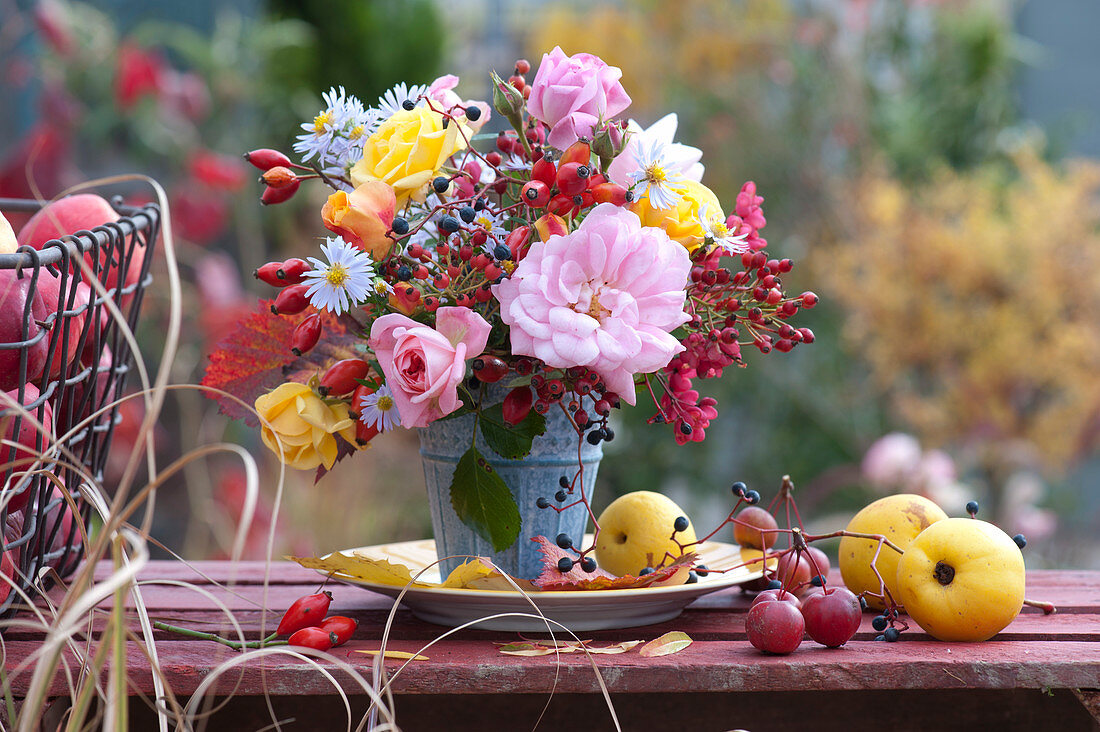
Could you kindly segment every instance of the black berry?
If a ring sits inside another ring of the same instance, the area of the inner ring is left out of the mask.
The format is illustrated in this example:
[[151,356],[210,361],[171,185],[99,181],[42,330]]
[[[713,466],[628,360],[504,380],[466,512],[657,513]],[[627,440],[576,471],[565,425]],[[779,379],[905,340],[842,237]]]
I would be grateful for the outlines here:
[[674,524],[674,528],[676,532],[681,532],[686,531],[689,525],[688,519],[684,516],[680,516],[675,519]]
[[567,572],[571,570],[574,564],[573,560],[567,557],[562,557],[558,562],[557,566],[560,572]]
[[512,256],[511,251],[505,244],[497,244],[493,251],[494,257],[498,260],[509,260]]
[[896,628],[890,627],[883,632],[883,636],[886,641],[890,642],[894,642],[898,640],[900,635],[900,631]]
[[582,570],[588,573],[591,573],[595,571],[597,567],[597,563],[593,558],[589,557],[582,558],[580,563]]
[[556,543],[560,548],[564,549],[568,549],[573,545],[573,541],[571,537],[566,533],[559,533],[556,539]]
[[391,227],[394,233],[401,236],[409,232],[409,223],[404,217],[395,217],[392,222]]
[[444,193],[450,187],[450,180],[444,176],[439,176],[433,179],[432,184],[433,190],[437,193]]
[[1020,549],[1026,548],[1027,542],[1026,537],[1022,534],[1018,534],[1012,537],[1014,541]]
[[536,499],[536,506],[541,509],[549,508],[550,504],[549,500],[545,496],[541,496]]
[[888,619],[884,616],[879,615],[875,617],[872,622],[873,629],[877,631],[881,631],[885,630],[888,624]]
[[407,111],[413,110],[416,106],[414,101],[410,99],[407,99],[402,102],[402,108]]
[[965,507],[966,512],[972,516],[976,515],[979,509],[979,505],[977,501],[972,500],[967,503]]
[[644,567],[639,571],[638,576],[645,576],[651,574],[655,571],[653,567]]
[[740,496],[744,496],[747,489],[746,483],[738,481],[734,483],[731,487],[731,492],[736,495]]
[[446,233],[453,233],[459,230],[460,224],[456,218],[449,216],[444,216],[440,219],[439,228]]
[[757,491],[753,490],[747,490],[744,497],[747,503],[751,505],[756,505],[760,500],[760,495]]
[[465,113],[467,120],[472,121],[470,122],[476,121],[480,118],[481,114],[481,110],[477,107],[472,105],[465,109]]
[[779,589],[783,587],[783,583],[777,579],[771,579],[768,584],[767,589]]
[[563,488],[555,493],[555,500],[560,503],[565,502],[568,496],[567,492]]
[[465,206],[459,210],[459,217],[466,223],[472,223],[476,215],[476,211],[470,206]]

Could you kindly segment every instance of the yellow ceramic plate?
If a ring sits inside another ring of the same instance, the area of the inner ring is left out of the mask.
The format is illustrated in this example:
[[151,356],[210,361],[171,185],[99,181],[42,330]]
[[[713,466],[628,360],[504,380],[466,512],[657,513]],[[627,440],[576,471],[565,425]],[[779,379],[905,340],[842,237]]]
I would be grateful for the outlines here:
[[[631,627],[658,623],[677,617],[684,608],[698,597],[760,577],[762,572],[740,567],[723,573],[711,573],[692,584],[619,590],[534,592],[527,595],[513,591],[432,587],[409,587],[400,601],[416,616],[425,621],[452,627],[475,621],[479,629],[539,632],[548,629],[538,612],[576,632]],[[418,580],[429,583],[441,583],[438,566],[431,566],[436,560],[434,540],[428,539],[343,550],[344,555],[357,552],[368,557],[406,565],[414,576],[427,567]],[[717,570],[730,568],[742,563],[740,546],[720,542],[704,542],[697,547],[700,563]],[[336,579],[396,598],[404,588],[338,575]],[[556,632],[561,626],[552,626]]]

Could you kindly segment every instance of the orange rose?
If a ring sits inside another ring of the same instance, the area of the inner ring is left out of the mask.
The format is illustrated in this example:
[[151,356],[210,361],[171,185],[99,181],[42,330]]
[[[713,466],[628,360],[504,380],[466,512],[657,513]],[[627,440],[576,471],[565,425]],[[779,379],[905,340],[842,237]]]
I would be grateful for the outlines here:
[[394,218],[396,206],[396,197],[392,187],[382,181],[367,181],[355,189],[350,195],[344,191],[338,191],[330,195],[321,212],[323,222],[326,227],[363,251],[369,253],[375,261],[381,261],[389,252],[394,242],[387,235]]

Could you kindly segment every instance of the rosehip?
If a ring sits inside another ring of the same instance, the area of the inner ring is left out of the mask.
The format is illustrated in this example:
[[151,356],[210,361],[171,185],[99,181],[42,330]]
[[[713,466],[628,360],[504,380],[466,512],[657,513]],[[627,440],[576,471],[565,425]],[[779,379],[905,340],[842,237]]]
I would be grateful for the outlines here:
[[322,630],[334,634],[336,637],[332,645],[339,646],[350,640],[358,626],[358,621],[349,617],[341,616],[329,616],[323,620],[319,627]]
[[571,163],[588,164],[591,157],[591,147],[589,142],[582,138],[571,145],[562,154],[559,160],[559,170],[562,165]]
[[261,197],[261,204],[266,205],[272,205],[284,202],[292,197],[296,192],[299,187],[299,181],[296,177],[292,183],[277,188],[270,186],[266,187]]
[[317,626],[324,618],[332,600],[331,592],[325,591],[299,598],[287,609],[278,626],[277,631],[279,635],[292,634],[304,628]]
[[513,389],[507,394],[503,402],[502,409],[503,420],[511,425],[515,425],[525,419],[531,409],[534,397],[532,390],[526,386],[521,386]]
[[291,285],[298,284],[303,281],[305,273],[310,271],[313,268],[305,261],[298,258],[292,258],[285,261],[275,274],[284,284]]
[[550,189],[545,183],[540,180],[531,180],[524,185],[521,191],[521,197],[524,203],[533,208],[543,208],[548,204],[551,198]]
[[489,355],[482,355],[474,359],[472,363],[472,371],[479,381],[486,383],[495,383],[505,376],[509,370],[508,366],[503,360],[498,357]]
[[318,627],[305,627],[293,633],[288,640],[288,645],[293,646],[310,648],[321,651],[326,651],[336,645],[337,637],[336,633],[329,631],[325,631]]
[[361,359],[352,358],[338,361],[327,370],[320,380],[317,391],[323,396],[348,394],[356,389],[359,380],[366,378],[370,368],[369,364]]
[[537,181],[541,182],[549,188],[555,184],[557,171],[556,167],[553,162],[544,156],[537,161],[532,165],[531,174],[532,182]]
[[254,277],[269,285],[276,287],[282,287],[289,284],[278,278],[278,270],[282,267],[282,262],[269,262],[254,270]]
[[244,153],[243,157],[248,162],[263,172],[278,166],[288,167],[292,165],[292,161],[283,153],[272,149],[259,149]]
[[314,347],[318,341],[321,333],[321,325],[320,314],[315,312],[305,318],[296,326],[291,338],[291,350],[296,356],[300,356]]
[[556,179],[556,184],[562,195],[571,196],[580,194],[586,190],[591,171],[586,163],[571,162],[559,164]]
[[272,312],[276,314],[293,315],[303,312],[310,304],[306,294],[310,286],[306,284],[298,284],[285,287],[279,293],[271,307]]

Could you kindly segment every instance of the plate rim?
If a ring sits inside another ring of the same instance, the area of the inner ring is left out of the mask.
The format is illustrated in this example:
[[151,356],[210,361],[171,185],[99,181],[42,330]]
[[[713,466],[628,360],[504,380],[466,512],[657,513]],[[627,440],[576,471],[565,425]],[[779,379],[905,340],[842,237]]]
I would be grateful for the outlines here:
[[[755,571],[747,571],[743,574],[717,573],[715,577],[694,583],[656,587],[628,588],[613,588],[597,590],[555,590],[524,593],[513,590],[462,588],[447,588],[440,586],[419,586],[412,584],[402,586],[375,582],[338,573],[330,573],[320,569],[313,570],[324,576],[394,597],[404,592],[405,599],[414,594],[419,595],[473,598],[513,598],[524,600],[528,597],[552,600],[583,597],[594,598],[627,598],[636,596],[659,597],[659,596],[697,593],[701,595],[739,585],[763,576],[763,568]],[[382,547],[418,544],[434,540],[429,538],[399,542],[389,542],[367,546],[338,549],[324,555],[322,559],[338,553],[350,556],[352,552],[378,549]],[[711,540],[700,544],[700,546],[714,546],[718,548],[735,548],[740,552],[742,546],[732,543]],[[417,571],[409,566],[410,573],[415,576]]]

